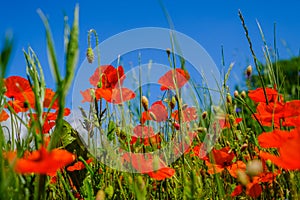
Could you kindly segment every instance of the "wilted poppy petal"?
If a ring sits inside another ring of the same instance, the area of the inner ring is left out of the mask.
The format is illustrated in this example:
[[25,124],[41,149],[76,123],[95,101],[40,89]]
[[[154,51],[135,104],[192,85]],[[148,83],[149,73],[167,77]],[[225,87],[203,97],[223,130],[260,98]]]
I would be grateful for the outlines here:
[[[190,77],[187,71],[183,70],[184,69],[177,68],[175,71],[173,70],[168,71],[168,72],[161,77],[158,81],[159,84],[161,84],[161,90],[169,90],[167,89],[173,90],[177,88],[179,89],[185,85],[187,83],[190,78]],[[174,84],[175,82],[176,84],[176,85]]]

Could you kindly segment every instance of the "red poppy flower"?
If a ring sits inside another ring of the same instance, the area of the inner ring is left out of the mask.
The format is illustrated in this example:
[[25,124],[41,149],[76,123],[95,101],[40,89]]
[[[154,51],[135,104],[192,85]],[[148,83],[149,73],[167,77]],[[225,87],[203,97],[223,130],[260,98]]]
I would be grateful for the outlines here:
[[6,111],[2,110],[0,114],[0,122],[5,121],[9,118],[9,116]]
[[159,84],[161,84],[161,90],[175,90],[176,88],[180,89],[182,87],[187,83],[190,78],[190,77],[187,71],[184,70],[179,68],[176,68],[176,70],[171,70],[169,71],[161,77],[158,81]]
[[243,189],[242,185],[237,185],[231,194],[231,197],[235,197],[241,194],[243,190]]
[[260,153],[260,156],[262,159],[269,160],[276,165],[282,168],[289,170],[299,170],[300,168],[300,154],[297,152],[300,152],[300,138],[299,136],[296,138],[289,139],[282,143],[279,149],[279,156],[276,156],[269,153],[263,152]]
[[162,139],[161,138],[160,133],[155,134],[152,128],[153,127],[139,125],[135,127],[133,131],[134,132],[134,136],[131,137],[130,145],[137,143],[135,142],[139,141],[140,144],[144,144],[146,146],[156,145],[160,145]]
[[[258,103],[259,102],[267,103],[266,102],[266,101],[263,88],[258,88],[254,90],[249,90],[248,97],[249,95],[249,98]],[[281,101],[283,100],[281,95],[278,94],[277,90],[270,88],[265,88],[266,93],[268,100],[268,102],[276,102],[278,101],[278,97],[280,97]]]
[[45,174],[55,174],[58,169],[62,168],[71,163],[75,160],[75,156],[71,153],[66,150],[58,149],[53,149],[52,151],[48,152],[44,147],[39,148],[41,149],[31,152],[31,154],[22,158],[18,159],[15,166],[15,171],[18,173],[26,174],[30,173]]
[[21,98],[23,101],[24,97],[24,93],[28,92],[32,92],[29,81],[26,79],[19,76],[10,76],[4,80],[4,85],[5,83],[6,90],[5,94],[8,98],[17,99]]
[[247,184],[246,189],[246,194],[251,197],[254,198],[256,198],[260,196],[262,192],[262,188],[260,184],[255,182],[249,182],[251,183]]
[[298,137],[298,134],[296,129],[290,130],[292,131],[287,131],[275,129],[271,132],[264,132],[258,136],[258,141],[261,147],[264,148],[280,148],[286,141],[294,139]]
[[98,88],[96,91],[96,97],[99,98],[97,97],[103,98],[108,102],[115,104],[122,104],[122,103],[130,100],[134,98],[135,98],[135,93],[131,90],[127,88],[120,88],[108,89]]
[[[90,78],[90,82],[93,86],[105,89],[108,88],[116,88],[120,87],[123,83],[124,79],[125,79],[124,70],[122,66],[120,66],[117,68],[115,68],[111,65],[105,65],[97,68],[94,73]],[[99,82],[101,82],[101,87],[99,87]]]
[[141,122],[143,124],[148,120],[153,120],[158,122],[162,122],[167,120],[168,116],[167,108],[166,107],[163,103],[162,101],[157,101],[153,103],[148,111],[145,111],[142,113]]
[[211,152],[214,159],[213,162],[215,163],[211,163],[208,158],[209,157],[204,158],[205,162],[208,168],[208,173],[213,174],[222,172],[225,168],[226,169],[230,170],[230,168],[233,163],[234,162],[232,162],[235,156],[233,152],[231,152],[229,153],[230,148],[229,147],[225,147],[219,150],[213,149]]
[[165,167],[166,168],[162,168],[156,171],[146,173],[150,176],[150,177],[154,179],[159,181],[163,180],[167,178],[170,178],[175,174],[175,170],[173,168]]
[[175,170],[166,166],[166,165],[161,159],[157,158],[156,161],[152,155],[140,154],[133,154],[127,152],[123,154],[123,159],[130,163],[133,167],[135,169],[139,172],[143,174],[147,174],[151,177],[157,180],[163,180],[166,178],[170,178],[175,174]]
[[282,120],[282,124],[283,126],[296,125],[298,125],[293,123],[297,122],[297,118],[300,114],[300,110],[298,109],[300,106],[300,101],[298,100],[294,100],[285,103],[281,102],[272,102],[268,104],[260,102],[258,106],[257,105],[255,116],[261,123],[262,125],[266,126],[270,126],[274,125],[276,127],[274,128],[279,128]]
[[262,125],[267,126],[271,126],[273,125],[278,128],[279,126],[280,128],[280,118],[281,120],[284,116],[285,111],[285,107],[284,103],[278,102],[274,103],[268,103],[270,104],[263,103],[259,103],[259,104],[256,109],[255,117],[260,121]]
[[[70,171],[79,171],[85,169],[85,166],[83,162],[82,161],[78,161],[71,166],[67,167],[67,170]],[[88,164],[92,162],[92,159],[87,159],[89,160],[86,160],[87,165]]]
[[[195,107],[188,107],[182,110],[182,112],[183,116],[182,114],[182,122],[188,122],[193,121],[198,119],[197,110]],[[175,110],[172,114],[171,116],[174,120],[179,121],[179,119],[178,110]]]
[[27,112],[29,110],[29,106],[28,104],[23,102],[24,101],[16,100],[11,100],[7,102],[8,105],[5,105],[5,106],[7,109],[9,104],[9,106],[17,113],[22,112]]

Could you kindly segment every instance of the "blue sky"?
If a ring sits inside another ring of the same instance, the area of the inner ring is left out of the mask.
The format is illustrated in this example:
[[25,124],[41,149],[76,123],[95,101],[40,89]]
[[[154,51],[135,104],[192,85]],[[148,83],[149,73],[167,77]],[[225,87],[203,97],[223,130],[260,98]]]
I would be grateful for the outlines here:
[[[221,46],[224,46],[225,62],[227,67],[232,62],[236,62],[232,80],[236,82],[243,81],[242,72],[252,60],[245,35],[238,16],[238,8],[242,11],[247,24],[254,47],[259,59],[263,58],[262,49],[263,44],[257,27],[256,20],[261,23],[268,45],[273,46],[273,26],[276,21],[277,42],[280,58],[288,58],[299,54],[300,40],[300,11],[300,1],[289,1],[270,0],[260,1],[256,0],[248,1],[221,0],[203,1],[196,0],[178,1],[170,1],[164,0],[164,4],[172,19],[176,30],[190,36],[202,45],[211,56],[217,65],[221,67]],[[80,10],[80,51],[79,64],[85,59],[85,52],[87,45],[86,33],[90,28],[94,28],[100,36],[100,42],[120,32],[139,27],[161,27],[168,28],[169,26],[158,1],[152,0],[136,1],[138,0],[118,1],[64,1],[60,0],[46,1],[35,1],[31,0],[23,1],[18,0],[14,1],[2,1],[0,9],[0,35],[2,39],[6,32],[13,33],[15,40],[15,47],[8,75],[18,75],[25,76],[26,69],[22,48],[26,49],[30,45],[38,55],[45,71],[49,73],[46,51],[45,33],[42,22],[36,11],[39,7],[45,13],[50,22],[60,64],[63,66],[63,17],[65,12],[72,20],[75,4],[79,2]],[[51,76],[46,76],[47,85],[53,88],[53,82]]]

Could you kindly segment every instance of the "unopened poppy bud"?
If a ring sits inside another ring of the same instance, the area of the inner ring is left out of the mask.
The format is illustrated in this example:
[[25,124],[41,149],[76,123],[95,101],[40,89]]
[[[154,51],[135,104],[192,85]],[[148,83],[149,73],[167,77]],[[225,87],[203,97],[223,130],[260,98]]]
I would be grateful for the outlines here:
[[144,181],[142,176],[138,176],[137,179],[138,189],[139,187],[140,191],[144,190],[145,188],[145,181]]
[[241,146],[240,151],[242,152],[246,150],[248,146],[248,145],[249,144],[245,143]]
[[150,116],[152,120],[156,121],[157,118],[156,117],[154,113],[152,112],[150,112]]
[[243,91],[241,92],[241,96],[244,100],[246,97],[247,96],[245,91]]
[[180,128],[180,125],[177,123],[173,123],[174,128],[177,130],[181,129]]
[[96,195],[96,198],[94,199],[99,200],[105,200],[105,192],[103,190],[99,190]]
[[252,67],[253,66],[249,65],[246,70],[246,74],[248,78],[249,77],[252,75]]
[[246,167],[246,172],[249,176],[254,177],[252,176],[256,176],[263,172],[263,168],[262,163],[260,160],[253,160],[249,162],[248,163]]
[[112,198],[114,193],[114,190],[113,186],[110,185],[105,188],[105,192],[107,195],[108,199],[111,199]]
[[208,114],[207,111],[204,111],[202,114],[202,119],[205,119],[206,118]]
[[88,48],[87,49],[86,56],[89,63],[93,63],[94,59],[94,53],[92,48],[90,47]]
[[228,104],[232,104],[232,98],[230,94],[228,92],[226,99]]
[[239,94],[239,93],[236,89],[234,92],[234,97],[237,98],[238,98]]
[[188,106],[189,105],[185,104],[182,106],[182,110],[185,110]]
[[249,182],[249,179],[247,175],[244,171],[240,170],[237,170],[237,178],[238,180],[241,184],[246,186]]
[[196,129],[199,133],[203,133],[207,132],[207,128],[204,127],[200,127]]
[[170,56],[171,50],[172,49],[168,48],[167,47],[166,52],[168,56],[169,58]]
[[146,96],[142,96],[141,102],[142,100],[142,105],[145,111],[148,111],[148,108],[149,102]]
[[170,102],[169,100],[169,105],[172,110],[175,108],[176,104],[176,98],[173,96],[171,100]]

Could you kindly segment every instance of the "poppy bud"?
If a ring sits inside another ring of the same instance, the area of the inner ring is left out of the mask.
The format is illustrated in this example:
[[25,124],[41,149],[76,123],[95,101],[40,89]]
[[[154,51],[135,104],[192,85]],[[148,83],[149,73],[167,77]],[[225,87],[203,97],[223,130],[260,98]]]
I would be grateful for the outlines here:
[[236,89],[234,92],[234,97],[237,98],[239,97],[239,93]]
[[249,179],[247,175],[244,171],[240,170],[237,170],[237,178],[239,182],[243,185],[247,185],[249,183]]
[[181,129],[180,128],[180,125],[177,123],[173,123],[174,128],[177,130]]
[[86,56],[89,63],[93,63],[94,59],[94,55],[93,50],[90,46],[89,48],[87,48]]
[[145,181],[144,181],[142,176],[138,176],[137,179],[138,189],[139,187],[140,191],[143,191],[145,188]]
[[168,48],[167,47],[166,52],[168,56],[169,58],[170,56],[171,50],[172,49]]
[[247,147],[248,149],[248,145],[249,144],[245,143],[241,146],[240,151],[242,152],[246,150]]
[[188,106],[189,105],[185,104],[182,106],[182,110],[185,110]]
[[103,190],[99,190],[96,195],[96,198],[94,199],[99,200],[105,200],[105,192]]
[[171,100],[170,102],[169,100],[169,105],[172,110],[175,108],[176,102],[176,98],[173,96]]
[[228,92],[226,99],[228,104],[232,104],[232,98],[230,94]]
[[253,160],[249,162],[248,163],[246,167],[246,172],[249,176],[254,177],[252,176],[256,176],[263,172],[263,168],[262,163],[260,160]]
[[241,96],[244,100],[246,97],[247,96],[245,91],[243,91],[241,92]]
[[206,118],[208,113],[206,112],[208,111],[204,111],[202,114],[202,119],[205,119]]
[[148,111],[148,107],[149,103],[147,97],[146,96],[142,96],[141,102],[142,100],[142,105],[145,111]]
[[111,199],[112,198],[114,193],[114,190],[113,186],[110,185],[105,188],[105,192],[107,195],[108,199]]
[[252,67],[253,66],[249,65],[246,70],[246,74],[248,78],[252,75]]
[[156,117],[154,113],[152,112],[150,112],[150,116],[152,120],[156,121],[157,118]]

